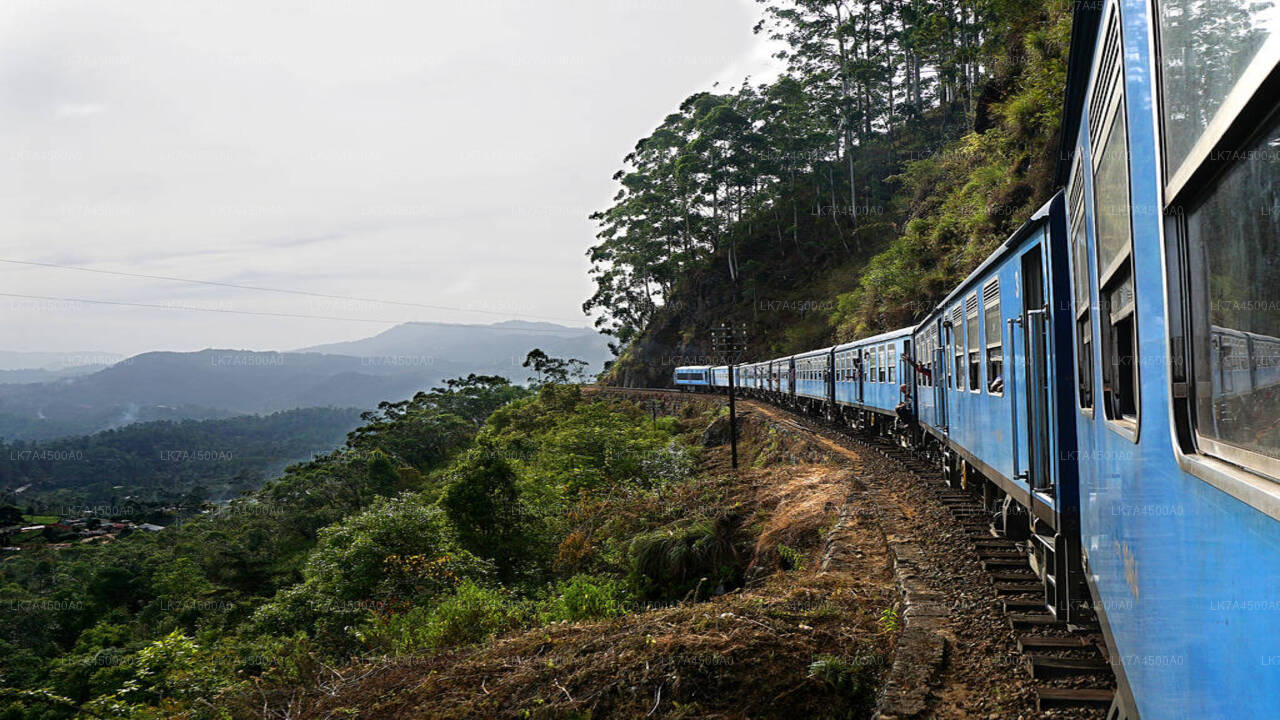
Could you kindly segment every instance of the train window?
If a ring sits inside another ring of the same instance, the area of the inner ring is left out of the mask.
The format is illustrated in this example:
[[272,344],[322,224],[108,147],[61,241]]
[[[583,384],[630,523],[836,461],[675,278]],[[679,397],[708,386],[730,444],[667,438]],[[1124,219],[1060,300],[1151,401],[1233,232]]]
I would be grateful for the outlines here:
[[964,331],[962,310],[961,306],[956,306],[951,313],[952,332],[953,336],[954,373],[955,387],[958,391],[965,389],[964,352]]
[[1239,464],[1280,477],[1280,205],[1280,116],[1273,115],[1232,165],[1185,213],[1185,231],[1188,242],[1188,264],[1192,275],[1191,330],[1194,383],[1194,419],[1201,448]]
[[878,368],[878,381],[882,383],[886,381],[886,370],[887,366],[886,355],[886,347],[882,345],[878,347],[878,356],[877,360]]
[[886,365],[887,369],[887,382],[891,383],[895,383],[895,370],[897,362],[896,357],[896,346],[891,344],[887,346],[887,361]]
[[1100,303],[1103,409],[1108,419],[1136,428],[1138,416],[1138,368],[1132,249],[1131,206],[1128,159],[1128,148],[1118,13],[1113,8],[1098,63],[1089,112],[1090,135],[1099,151],[1093,155],[1093,202]]
[[978,295],[974,293],[965,300],[965,318],[968,361],[969,389],[973,392],[980,392],[982,385],[979,346],[979,324]]
[[1077,146],[1076,158],[1068,192],[1070,206],[1069,210],[1071,231],[1070,240],[1073,268],[1073,295],[1076,324],[1077,382],[1079,408],[1090,411],[1093,406],[1093,353],[1090,299],[1090,279],[1088,268],[1085,216],[1082,147]]
[[[1185,175],[1178,171],[1199,150],[1207,152],[1217,138],[1226,127],[1236,114],[1239,104],[1252,93],[1275,65],[1277,48],[1274,42],[1280,25],[1280,5],[1254,0],[1161,0],[1158,4],[1165,154],[1170,174]],[[1199,149],[1195,146],[1203,139],[1209,141]]]
[[987,388],[990,393],[998,395],[1003,394],[1003,338],[999,280],[993,280],[984,287],[983,296],[984,329],[986,340],[986,358],[988,383]]
[[867,381],[872,383],[877,382],[877,374],[876,353],[875,348],[870,348],[867,354],[868,366],[868,374]]

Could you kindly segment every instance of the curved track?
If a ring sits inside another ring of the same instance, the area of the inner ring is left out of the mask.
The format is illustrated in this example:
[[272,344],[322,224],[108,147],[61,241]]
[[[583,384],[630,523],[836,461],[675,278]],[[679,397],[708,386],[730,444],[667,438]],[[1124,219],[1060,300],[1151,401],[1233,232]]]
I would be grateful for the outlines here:
[[[1047,717],[1104,717],[1114,694],[1115,681],[1098,624],[1065,625],[1043,611],[1042,588],[1023,553],[1014,542],[995,536],[979,495],[946,485],[937,465],[886,438],[862,435],[812,416],[797,414],[757,400],[738,399],[739,405],[779,426],[807,435],[817,444],[852,462],[862,491],[857,493],[858,511],[876,513],[894,554],[899,585],[908,606],[903,633],[909,632],[913,611],[926,628],[933,625],[946,642],[946,658],[932,684],[929,717],[966,717],[977,688],[990,688],[993,673],[1005,676],[1010,682],[990,691],[1026,694],[1025,701]],[[654,389],[600,388],[604,391],[669,401],[682,395],[725,400],[721,395]],[[911,611],[913,592],[923,607]]]

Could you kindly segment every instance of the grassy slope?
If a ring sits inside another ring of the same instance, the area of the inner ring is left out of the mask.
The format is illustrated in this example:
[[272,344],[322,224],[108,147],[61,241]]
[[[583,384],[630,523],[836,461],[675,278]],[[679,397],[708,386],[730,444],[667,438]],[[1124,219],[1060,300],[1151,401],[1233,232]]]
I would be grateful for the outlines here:
[[[296,685],[269,686],[227,700],[243,717],[260,713],[263,706],[294,709],[294,717],[556,717],[846,717],[867,707],[891,652],[895,628],[880,619],[895,597],[885,558],[874,550],[858,555],[857,565],[833,566],[819,573],[823,541],[851,481],[846,472],[823,464],[828,458],[790,435],[766,428],[748,416],[744,426],[744,470],[739,477],[728,472],[726,447],[708,449],[694,478],[655,490],[595,497],[572,512],[573,530],[560,548],[560,562],[587,569],[612,552],[611,543],[660,531],[677,532],[693,518],[712,517],[724,525],[747,585],[703,602],[667,600],[611,620],[556,623],[506,634],[480,645],[430,654],[368,660],[337,671],[317,668],[301,698]],[[699,437],[709,418],[700,404],[683,408],[681,427],[690,438]]]

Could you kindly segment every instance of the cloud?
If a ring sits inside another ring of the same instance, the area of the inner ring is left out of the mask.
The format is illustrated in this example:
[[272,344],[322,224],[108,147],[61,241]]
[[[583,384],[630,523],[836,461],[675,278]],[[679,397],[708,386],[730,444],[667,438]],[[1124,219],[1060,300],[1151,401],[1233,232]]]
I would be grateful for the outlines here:
[[62,118],[75,118],[86,117],[102,113],[106,109],[104,105],[96,103],[68,103],[58,105],[54,112],[55,117]]

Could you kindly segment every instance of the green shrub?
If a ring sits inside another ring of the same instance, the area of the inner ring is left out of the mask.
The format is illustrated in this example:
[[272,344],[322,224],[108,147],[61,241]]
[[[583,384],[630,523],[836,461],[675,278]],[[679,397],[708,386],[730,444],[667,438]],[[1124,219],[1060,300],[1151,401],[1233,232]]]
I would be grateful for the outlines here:
[[723,516],[713,520],[707,519],[637,537],[632,542],[629,549],[632,582],[642,598],[653,600],[679,600],[691,594],[697,599],[704,599],[718,591],[722,592],[740,585],[742,576],[739,557],[732,542],[732,519]]
[[527,625],[530,616],[528,605],[505,590],[487,588],[468,580],[462,582],[453,593],[431,606],[416,606],[405,612],[375,618],[360,629],[360,637],[371,648],[397,655],[468,645],[481,642],[497,634]]
[[612,618],[625,614],[633,602],[632,594],[624,581],[603,576],[578,575],[553,587],[551,596],[545,600],[539,610],[540,622],[571,621]]

